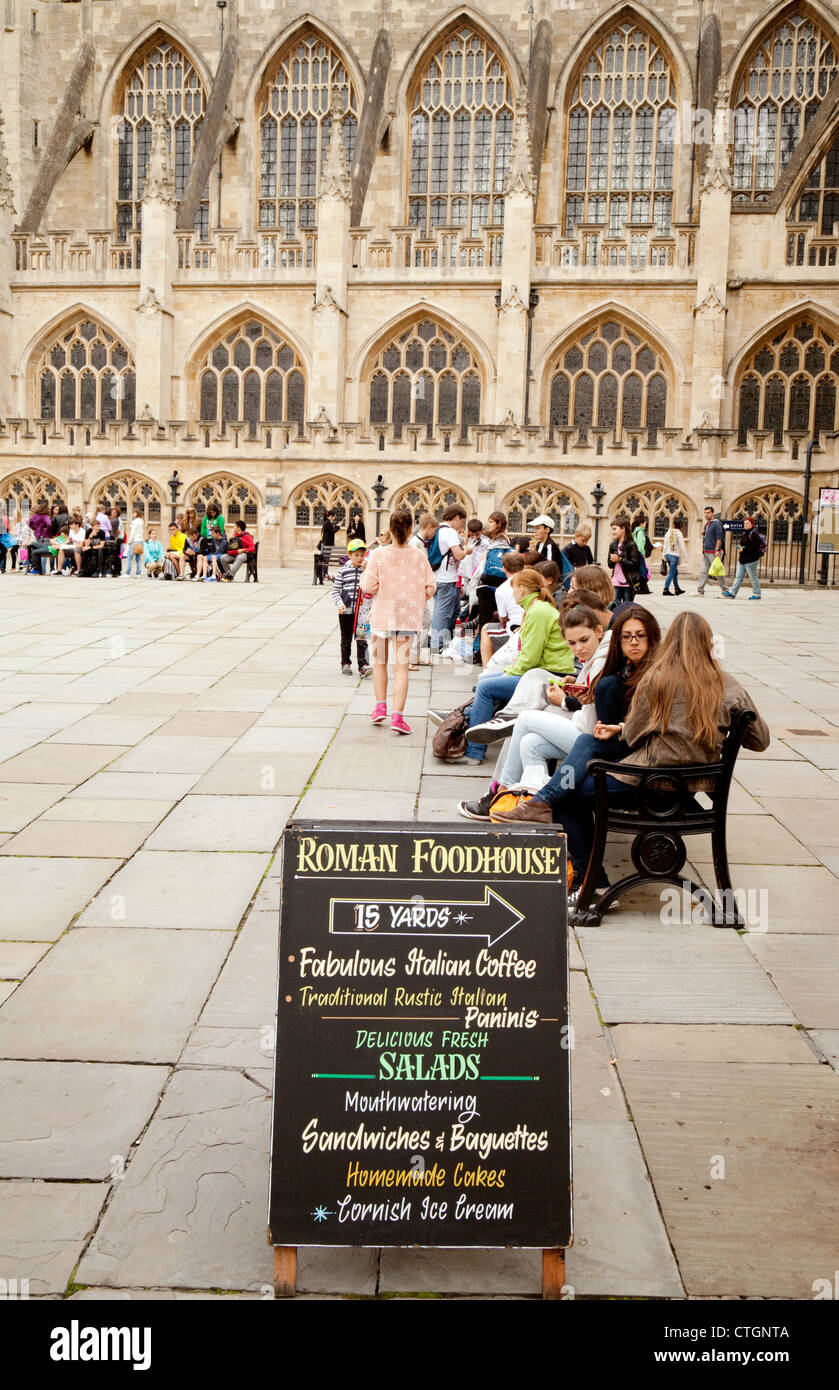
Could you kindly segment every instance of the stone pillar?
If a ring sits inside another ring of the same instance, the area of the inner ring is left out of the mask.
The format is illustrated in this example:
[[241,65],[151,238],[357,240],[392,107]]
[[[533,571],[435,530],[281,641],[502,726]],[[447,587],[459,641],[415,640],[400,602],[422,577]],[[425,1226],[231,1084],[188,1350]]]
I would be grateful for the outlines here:
[[510,172],[505,192],[504,217],[504,242],[500,299],[498,306],[496,417],[499,422],[511,418],[517,423],[523,421],[524,411],[531,262],[536,181],[531,151],[527,95],[521,93],[517,100]]
[[13,314],[10,283],[12,274],[14,250],[11,237],[14,226],[15,212],[12,183],[5,151],[5,141],[3,133],[4,119],[0,113],[0,418],[4,419],[16,413],[15,403],[12,397],[13,345],[12,321]]
[[174,188],[174,176],[169,143],[170,133],[164,97],[160,93],[156,96],[152,119],[152,140],[142,203],[142,248],[140,278],[140,301],[137,307],[137,413],[163,422],[171,417],[172,332],[173,328],[172,289],[176,252],[175,224],[177,205]]
[[719,427],[726,385],[724,377],[725,347],[726,290],[729,255],[731,207],[731,179],[727,140],[729,113],[729,90],[721,78],[716,91],[714,142],[702,184],[699,209],[699,230],[696,243],[697,284],[692,365],[691,429]]
[[342,420],[344,408],[347,281],[351,195],[351,185],[343,142],[343,109],[338,101],[332,102],[330,143],[319,187],[317,222],[317,259],[315,299],[313,309],[313,364],[308,403],[309,418],[313,419],[323,411],[333,427]]

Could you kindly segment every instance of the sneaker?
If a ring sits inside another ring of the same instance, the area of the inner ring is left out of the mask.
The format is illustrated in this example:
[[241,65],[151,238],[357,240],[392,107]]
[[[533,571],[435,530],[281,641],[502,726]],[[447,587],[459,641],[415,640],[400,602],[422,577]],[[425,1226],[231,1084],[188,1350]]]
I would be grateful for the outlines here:
[[511,736],[513,731],[517,715],[511,714],[499,714],[482,724],[470,727],[468,732],[470,741],[484,745]]
[[751,595],[748,601],[761,601],[761,595]]
[[427,709],[427,716],[431,723],[439,727],[443,724],[448,715],[449,711],[443,712],[431,709]]
[[460,815],[467,819],[489,821],[490,819],[489,809],[496,793],[490,791],[478,800],[474,801],[461,801],[457,808]]
[[360,666],[359,673],[362,678],[370,675],[372,671],[372,666],[368,664]]
[[385,702],[380,702],[375,705],[370,717],[372,722],[376,724],[383,723],[387,717],[387,708]]
[[[569,913],[573,913],[576,909],[580,892],[579,888],[568,895],[568,903]],[[610,885],[606,884],[596,888],[594,898],[592,905],[593,906],[609,891]],[[608,910],[612,910],[617,907],[617,900],[609,904]]]
[[352,666],[348,663],[344,663],[341,667],[342,674],[347,675],[352,675]]
[[735,599],[736,595],[730,591],[725,589],[721,591],[723,597],[731,599]]
[[410,734],[412,731],[411,726],[407,724],[404,718],[401,714],[393,714],[391,722],[391,731],[401,734]]

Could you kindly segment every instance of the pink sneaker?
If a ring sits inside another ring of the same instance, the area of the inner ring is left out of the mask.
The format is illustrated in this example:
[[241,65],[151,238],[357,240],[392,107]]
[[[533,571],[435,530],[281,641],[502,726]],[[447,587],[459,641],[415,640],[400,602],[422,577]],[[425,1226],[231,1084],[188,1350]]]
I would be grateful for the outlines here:
[[370,717],[372,722],[376,724],[383,723],[387,717],[387,710],[386,703],[380,702],[375,705]]
[[401,714],[394,714],[391,721],[391,731],[402,734],[409,734],[413,731]]

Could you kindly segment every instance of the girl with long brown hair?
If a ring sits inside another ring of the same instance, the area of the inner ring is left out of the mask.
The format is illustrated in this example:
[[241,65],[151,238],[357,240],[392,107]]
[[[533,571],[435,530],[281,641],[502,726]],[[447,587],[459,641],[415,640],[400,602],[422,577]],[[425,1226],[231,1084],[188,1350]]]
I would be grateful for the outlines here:
[[[713,636],[708,623],[697,613],[685,612],[678,615],[638,684],[621,736],[630,750],[607,779],[610,801],[632,807],[637,795],[634,784],[620,780],[620,766],[664,767],[718,762],[723,742],[734,715],[746,709],[757,716],[747,729],[742,746],[760,752],[769,747],[770,733],[765,721],[759,716],[749,695],[736,679],[718,666],[713,649]],[[593,782],[587,777],[574,796],[564,803],[556,815],[566,834],[576,882],[583,881],[593,838]],[[597,891],[604,891],[610,885],[602,872]]]

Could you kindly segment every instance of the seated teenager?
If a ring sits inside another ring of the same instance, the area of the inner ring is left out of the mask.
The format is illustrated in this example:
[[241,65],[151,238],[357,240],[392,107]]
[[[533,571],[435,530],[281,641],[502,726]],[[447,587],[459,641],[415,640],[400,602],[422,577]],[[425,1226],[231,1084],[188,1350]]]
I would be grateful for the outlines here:
[[144,544],[143,562],[146,573],[150,578],[156,578],[162,573],[165,559],[165,553],[159,540],[156,527],[149,526],[147,538]]
[[[637,793],[632,781],[621,777],[621,767],[662,768],[718,762],[734,714],[747,709],[758,717],[747,727],[743,747],[762,752],[769,746],[770,732],[746,691],[735,678],[720,668],[713,654],[713,632],[700,614],[684,612],[677,616],[639,683],[620,733],[630,752],[618,762],[607,780],[609,801],[629,808],[637,803]],[[594,784],[588,776],[552,815],[568,836],[568,851],[577,885],[583,881],[593,842]],[[498,820],[523,819],[521,806]],[[606,892],[610,883],[602,870],[597,892]],[[693,790],[705,791],[701,777]],[[526,805],[545,798],[542,791]]]

